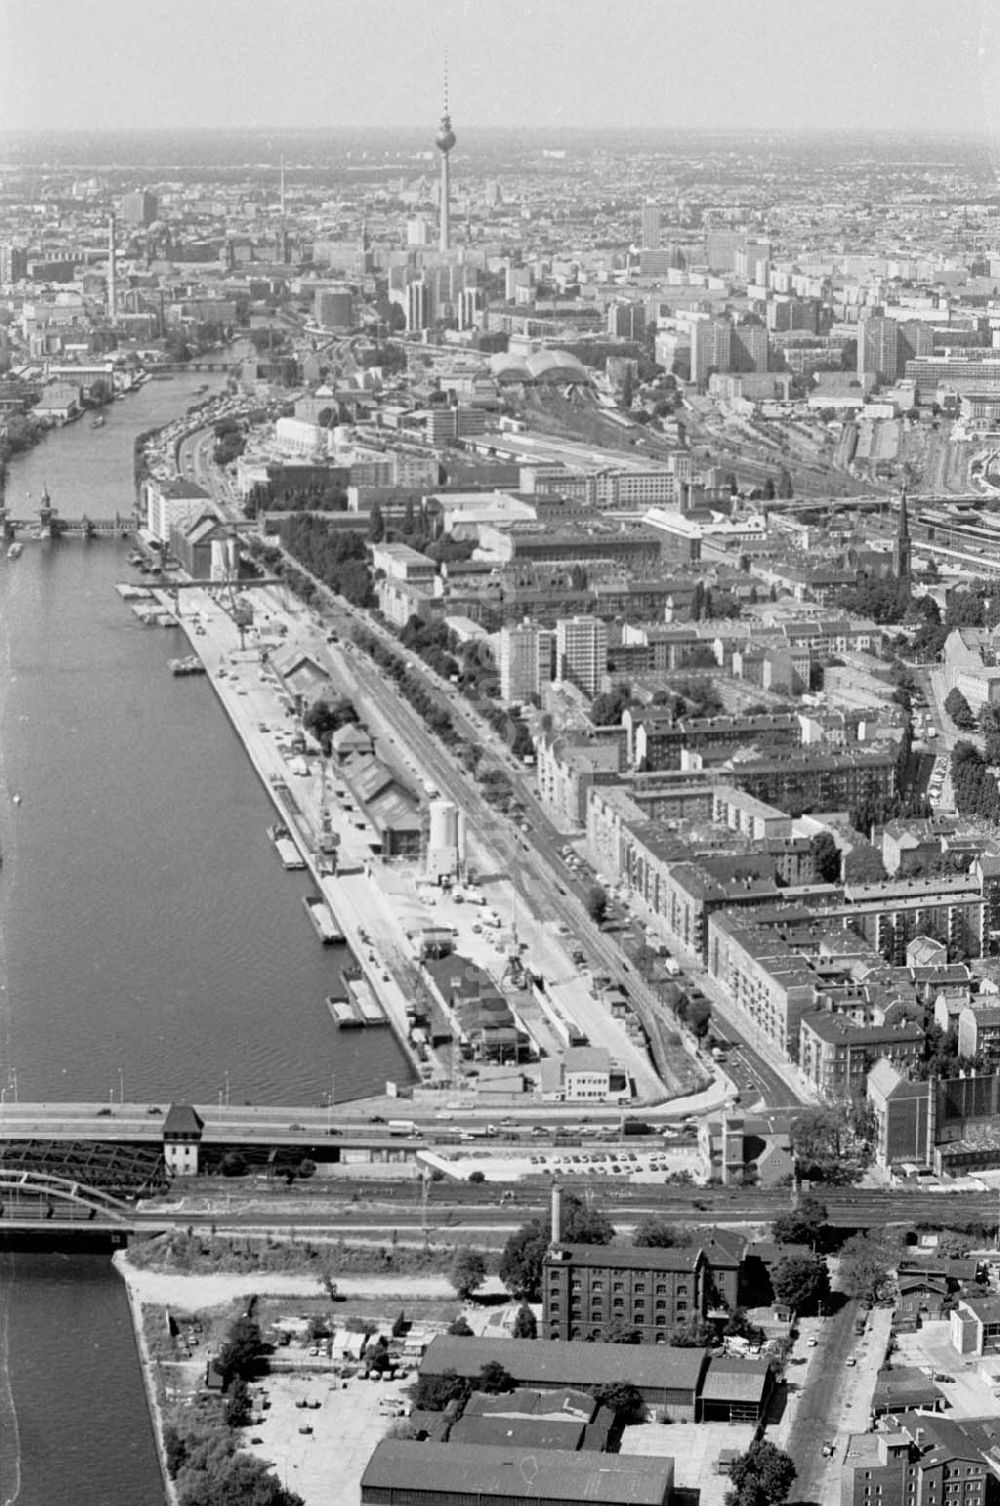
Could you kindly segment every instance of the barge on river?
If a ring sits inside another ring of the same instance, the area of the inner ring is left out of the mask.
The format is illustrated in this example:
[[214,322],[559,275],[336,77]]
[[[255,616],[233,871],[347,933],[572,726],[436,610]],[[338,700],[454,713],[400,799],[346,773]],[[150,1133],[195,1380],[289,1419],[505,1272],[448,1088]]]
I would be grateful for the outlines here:
[[306,861],[293,839],[287,826],[282,823],[274,823],[267,828],[268,834],[274,845],[284,868],[289,871],[305,869]]
[[302,896],[302,902],[321,942],[325,945],[342,944],[346,938],[337,926],[332,910],[324,899],[312,896]]
[[388,1019],[370,984],[356,967],[346,969],[341,973],[342,989],[326,998],[327,1006],[338,1028],[372,1028],[389,1025]]

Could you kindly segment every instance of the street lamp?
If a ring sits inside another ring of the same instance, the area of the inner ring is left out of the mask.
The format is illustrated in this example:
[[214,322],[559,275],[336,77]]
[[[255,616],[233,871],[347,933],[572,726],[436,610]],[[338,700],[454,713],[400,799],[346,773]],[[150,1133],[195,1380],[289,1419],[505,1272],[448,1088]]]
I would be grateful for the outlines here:
[[328,1134],[332,1129],[333,1110],[335,1099],[335,1071],[331,1070],[331,1085],[328,1106]]
[[120,1066],[118,1070],[120,1093],[120,1101],[123,1106],[124,1103],[124,1083],[123,1068]]

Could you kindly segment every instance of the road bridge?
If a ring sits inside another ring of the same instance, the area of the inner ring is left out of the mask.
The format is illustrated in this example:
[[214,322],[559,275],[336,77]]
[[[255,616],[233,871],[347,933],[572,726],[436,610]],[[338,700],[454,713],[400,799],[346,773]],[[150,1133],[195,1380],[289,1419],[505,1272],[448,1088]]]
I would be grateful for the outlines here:
[[43,493],[37,516],[15,516],[7,506],[0,506],[0,539],[8,544],[20,534],[34,535],[43,538],[54,538],[66,535],[79,535],[84,537],[107,536],[127,537],[135,532],[137,525],[136,513],[121,514],[117,513],[113,517],[93,518],[85,514],[74,518],[61,516],[51,504],[47,492]]

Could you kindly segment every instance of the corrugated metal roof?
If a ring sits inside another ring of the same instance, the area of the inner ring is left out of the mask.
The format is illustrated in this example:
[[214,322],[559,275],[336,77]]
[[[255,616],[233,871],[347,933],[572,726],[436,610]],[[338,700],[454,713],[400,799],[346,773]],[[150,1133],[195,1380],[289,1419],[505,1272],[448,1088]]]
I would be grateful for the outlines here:
[[561,1449],[575,1452],[580,1448],[585,1426],[581,1420],[571,1418],[559,1419],[529,1416],[507,1416],[495,1414],[488,1416],[464,1416],[451,1428],[450,1443],[455,1444],[525,1448]]
[[664,1506],[672,1486],[673,1459],[581,1453],[546,1448],[530,1454],[513,1447],[385,1440],[378,1444],[361,1480],[362,1500],[367,1489],[405,1489],[409,1492],[478,1494],[537,1500],[543,1498],[573,1502],[609,1503],[613,1506]]
[[538,1384],[586,1387],[612,1381],[629,1381],[642,1388],[695,1391],[708,1359],[703,1349],[644,1344],[638,1345],[593,1344],[580,1341],[463,1339],[440,1334],[433,1339],[422,1362],[420,1373],[438,1375],[447,1369],[475,1381],[486,1363],[499,1362],[520,1385]]
[[701,1391],[702,1402],[744,1402],[760,1404],[765,1393],[769,1369],[766,1361],[739,1361],[728,1359],[712,1361]]

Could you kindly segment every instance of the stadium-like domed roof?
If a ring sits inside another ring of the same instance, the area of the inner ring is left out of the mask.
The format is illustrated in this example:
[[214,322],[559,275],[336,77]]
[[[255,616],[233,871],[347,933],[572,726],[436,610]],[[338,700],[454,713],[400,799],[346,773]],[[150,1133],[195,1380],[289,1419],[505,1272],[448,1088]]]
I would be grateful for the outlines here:
[[563,350],[542,350],[533,353],[527,357],[527,366],[531,379],[538,381],[567,382],[589,382],[589,376],[584,365],[573,355]]
[[491,374],[498,382],[523,382],[531,380],[531,374],[523,357],[519,355],[504,352],[495,354],[490,357],[488,363]]

